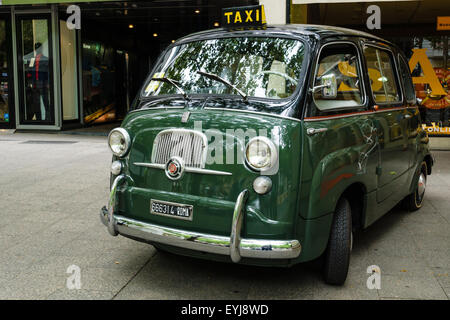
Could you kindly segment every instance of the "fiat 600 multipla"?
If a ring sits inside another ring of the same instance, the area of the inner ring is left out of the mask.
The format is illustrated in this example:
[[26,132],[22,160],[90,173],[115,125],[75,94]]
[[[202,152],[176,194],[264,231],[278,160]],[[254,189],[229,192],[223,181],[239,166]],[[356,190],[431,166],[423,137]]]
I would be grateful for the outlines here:
[[[323,263],[325,282],[341,285],[346,279],[355,230],[366,228],[400,202],[410,210],[418,210],[423,204],[427,177],[431,172],[433,160],[429,150],[427,133],[423,130],[409,67],[405,56],[391,43],[363,32],[331,27],[303,25],[285,25],[235,29],[223,28],[189,35],[170,45],[160,56],[121,127],[111,131],[108,140],[113,156],[111,168],[111,191],[108,205],[101,210],[101,219],[110,233],[149,243],[162,250],[188,256],[262,266],[287,266],[320,258]],[[233,13],[226,17],[233,23]]]

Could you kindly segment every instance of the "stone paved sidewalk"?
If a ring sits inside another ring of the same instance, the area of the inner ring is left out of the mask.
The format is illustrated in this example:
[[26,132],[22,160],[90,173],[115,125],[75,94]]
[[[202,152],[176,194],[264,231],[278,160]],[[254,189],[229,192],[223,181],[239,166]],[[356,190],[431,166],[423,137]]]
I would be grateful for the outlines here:
[[[448,299],[450,295],[450,152],[435,152],[436,165],[429,179],[424,207],[419,212],[409,213],[395,209],[366,230],[356,236],[349,275],[344,287],[325,286],[315,263],[302,264],[288,269],[272,268],[260,268],[198,260],[155,251],[153,247],[121,237],[111,237],[99,220],[98,211],[107,201],[111,155],[104,137],[75,136],[59,134],[15,134],[0,136],[0,258],[0,299],[267,299]],[[370,290],[366,288],[367,268],[370,264],[381,267],[381,290]],[[81,290],[66,289],[67,269],[72,264],[81,268]]]

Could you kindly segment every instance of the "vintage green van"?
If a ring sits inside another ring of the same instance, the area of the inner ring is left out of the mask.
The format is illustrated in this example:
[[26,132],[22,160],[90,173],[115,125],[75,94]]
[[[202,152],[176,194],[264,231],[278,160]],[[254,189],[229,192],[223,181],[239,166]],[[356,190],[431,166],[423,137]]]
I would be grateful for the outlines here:
[[240,30],[215,29],[187,36],[170,45],[160,56],[122,125],[110,132],[108,140],[113,156],[111,168],[111,190],[108,206],[101,209],[100,217],[110,233],[149,243],[162,250],[195,257],[263,266],[287,266],[323,257],[325,282],[332,284],[343,284],[347,275],[354,231],[366,228],[402,201],[411,211],[422,207],[427,179],[433,165],[427,133],[422,129],[420,115],[408,64],[403,54],[393,44],[369,34],[342,28],[307,25],[286,25]]

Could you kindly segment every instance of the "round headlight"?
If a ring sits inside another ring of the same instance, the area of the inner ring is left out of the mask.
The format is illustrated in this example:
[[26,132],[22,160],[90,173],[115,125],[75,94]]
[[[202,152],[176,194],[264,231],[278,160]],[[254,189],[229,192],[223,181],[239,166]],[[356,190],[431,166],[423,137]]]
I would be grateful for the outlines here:
[[246,161],[249,166],[253,169],[259,171],[264,169],[268,169],[275,165],[278,155],[277,149],[272,141],[266,137],[259,136],[251,139],[246,147]]
[[126,130],[122,128],[114,128],[110,133],[108,137],[108,143],[111,150],[115,156],[121,157],[125,156],[129,149],[130,145],[130,138]]

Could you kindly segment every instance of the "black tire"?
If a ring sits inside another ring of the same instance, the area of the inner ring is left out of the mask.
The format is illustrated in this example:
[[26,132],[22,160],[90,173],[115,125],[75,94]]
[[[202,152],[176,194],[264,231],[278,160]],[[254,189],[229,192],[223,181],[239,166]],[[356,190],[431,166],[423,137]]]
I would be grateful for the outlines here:
[[[419,210],[422,206],[425,194],[427,175],[427,165],[425,161],[423,161],[421,165],[418,179],[415,187],[414,192],[407,196],[403,201],[403,205],[406,210],[411,211],[415,211]],[[423,191],[424,192],[419,192],[419,184],[422,184],[420,183],[424,184]],[[420,181],[421,176],[424,181]]]
[[352,247],[352,225],[351,208],[347,199],[341,198],[339,201],[335,211],[328,244],[325,254],[324,271],[324,279],[327,284],[336,285],[342,285],[345,281],[347,277],[350,260],[350,256]]

